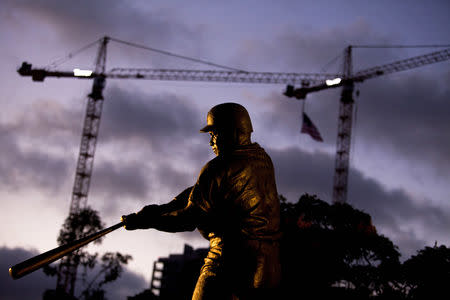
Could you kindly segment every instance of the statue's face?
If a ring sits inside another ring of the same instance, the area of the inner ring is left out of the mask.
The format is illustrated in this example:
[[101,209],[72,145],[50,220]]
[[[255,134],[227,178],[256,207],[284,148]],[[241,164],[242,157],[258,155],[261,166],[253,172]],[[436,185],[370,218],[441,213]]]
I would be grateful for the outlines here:
[[209,132],[210,136],[210,145],[212,148],[212,149],[216,156],[220,155],[219,154],[220,144],[220,139],[218,133],[214,131],[211,131]]
[[211,145],[213,152],[217,155],[215,156],[223,155],[228,151],[230,151],[234,146],[234,142],[232,133],[227,131],[221,130],[217,130],[213,129],[215,130],[210,131],[210,147]]

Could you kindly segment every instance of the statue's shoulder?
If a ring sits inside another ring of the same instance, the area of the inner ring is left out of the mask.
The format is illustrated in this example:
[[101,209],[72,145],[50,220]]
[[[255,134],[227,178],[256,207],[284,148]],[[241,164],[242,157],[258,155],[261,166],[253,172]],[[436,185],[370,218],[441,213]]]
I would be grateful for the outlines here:
[[223,168],[225,164],[225,161],[223,157],[219,156],[217,156],[206,163],[203,167],[200,173],[200,175],[204,174],[213,175],[219,173]]

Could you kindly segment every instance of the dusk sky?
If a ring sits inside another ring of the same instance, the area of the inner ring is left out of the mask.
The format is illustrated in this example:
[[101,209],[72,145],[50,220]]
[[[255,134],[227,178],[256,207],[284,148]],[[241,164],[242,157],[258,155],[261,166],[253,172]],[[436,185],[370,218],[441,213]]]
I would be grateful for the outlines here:
[[[301,1],[177,1],[120,1],[0,0],[0,76],[1,80],[0,155],[0,215],[3,225],[0,231],[0,288],[2,299],[40,299],[44,289],[55,287],[56,279],[45,278],[41,270],[14,283],[7,275],[8,266],[57,246],[56,238],[69,210],[87,94],[93,85],[90,80],[46,78],[44,82],[32,82],[30,77],[21,77],[16,71],[24,60],[41,68],[106,35],[123,40],[248,71],[341,73],[344,48],[349,45],[450,45],[450,1],[393,0]],[[301,102],[283,95],[285,85],[159,81],[124,79],[110,79],[106,83],[104,104],[88,204],[99,212],[105,224],[112,225],[119,221],[121,215],[136,211],[150,203],[164,203],[195,182],[201,167],[214,156],[209,146],[209,135],[198,133],[206,121],[206,113],[214,105],[225,102],[237,102],[247,107],[253,122],[253,141],[257,142],[271,155],[275,168],[278,192],[294,203],[304,193],[315,194],[331,204],[340,88],[307,95],[305,110],[322,134],[322,144],[301,133]],[[450,62],[446,61],[369,80],[355,87],[360,93],[356,100],[351,152],[348,203],[370,214],[379,233],[386,235],[398,246],[404,260],[421,248],[438,244],[450,245]],[[117,251],[134,256],[123,277],[108,290],[107,298],[115,300],[136,294],[149,286],[153,261],[174,253],[181,253],[186,243],[196,247],[207,247],[208,243],[196,232],[172,234],[148,230],[128,232],[120,229],[105,238],[101,246],[89,246],[92,251]],[[118,67],[193,69],[213,69],[206,66],[130,47],[111,41],[108,46],[107,70]],[[444,49],[358,49],[354,50],[354,71]],[[93,67],[97,49],[93,47],[58,66],[57,70]]]

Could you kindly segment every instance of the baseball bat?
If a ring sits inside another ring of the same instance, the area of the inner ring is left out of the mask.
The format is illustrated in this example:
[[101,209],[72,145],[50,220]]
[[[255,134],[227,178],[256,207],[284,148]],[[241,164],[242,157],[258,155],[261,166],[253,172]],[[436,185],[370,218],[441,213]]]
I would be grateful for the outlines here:
[[43,253],[33,257],[29,259],[19,263],[9,268],[9,274],[13,279],[17,279],[22,277],[44,266],[49,264],[70,253],[99,238],[125,225],[123,221],[112,226],[92,234],[79,239]]

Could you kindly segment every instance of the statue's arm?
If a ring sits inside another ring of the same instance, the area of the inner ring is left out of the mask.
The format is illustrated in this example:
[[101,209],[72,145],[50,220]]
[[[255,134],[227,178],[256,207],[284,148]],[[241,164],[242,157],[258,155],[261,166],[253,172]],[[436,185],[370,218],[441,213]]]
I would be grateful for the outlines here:
[[182,192],[171,201],[168,203],[160,205],[151,204],[146,206],[141,210],[139,212],[124,216],[121,218],[125,223],[125,228],[128,230],[143,229],[154,228],[158,230],[170,232],[190,231],[194,230],[197,226],[198,221],[202,218],[202,212],[193,203],[189,202],[189,196],[193,187],[189,187]]
[[197,227],[203,218],[203,212],[192,202],[188,201],[187,205],[183,209],[176,210],[161,214],[160,216],[155,219],[155,222],[152,227],[158,230],[168,232],[194,231]]
[[159,205],[161,214],[162,213],[170,213],[168,212],[176,211],[182,209],[187,206],[189,198],[191,192],[193,187],[192,186],[187,188],[173,199],[173,200],[165,204]]

